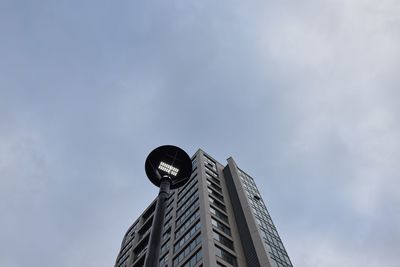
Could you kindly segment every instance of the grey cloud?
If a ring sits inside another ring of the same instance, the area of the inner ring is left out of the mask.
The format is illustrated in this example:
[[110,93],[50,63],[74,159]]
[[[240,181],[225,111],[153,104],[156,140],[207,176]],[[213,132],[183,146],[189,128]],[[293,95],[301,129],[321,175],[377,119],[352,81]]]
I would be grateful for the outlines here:
[[399,259],[393,249],[400,243],[398,177],[396,164],[399,160],[399,122],[397,100],[399,60],[398,4],[392,1],[318,1],[295,2],[290,1],[216,2],[149,1],[143,2],[67,1],[55,3],[48,1],[32,4],[15,1],[0,9],[0,26],[5,38],[0,45],[0,152],[1,194],[4,200],[0,207],[6,219],[1,222],[0,266],[111,266],[115,260],[124,231],[155,196],[156,189],[146,181],[142,164],[148,152],[156,146],[167,143],[180,145],[190,153],[201,147],[222,162],[230,155],[256,179],[295,266],[395,266]]

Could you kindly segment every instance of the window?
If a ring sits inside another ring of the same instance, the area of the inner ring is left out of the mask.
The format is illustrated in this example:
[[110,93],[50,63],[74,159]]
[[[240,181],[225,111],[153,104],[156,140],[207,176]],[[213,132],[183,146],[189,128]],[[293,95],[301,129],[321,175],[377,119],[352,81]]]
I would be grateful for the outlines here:
[[174,248],[174,252],[177,252],[189,239],[197,233],[201,226],[200,221],[190,229],[191,230],[187,232],[185,236],[184,236],[175,244]]
[[199,203],[198,199],[181,215],[181,217],[176,220],[176,227],[178,228],[182,222],[183,223],[189,216],[191,216],[193,211],[198,207]]
[[216,173],[217,170],[215,166],[211,166],[210,164],[205,164],[205,168],[206,170],[215,171]]
[[208,186],[207,190],[210,195],[222,201],[224,200],[222,195],[218,193],[214,190],[209,187]]
[[164,266],[168,263],[169,255],[168,253],[162,257],[159,262],[159,266],[162,267],[160,266]]
[[167,242],[161,246],[160,253],[162,254],[168,250],[169,249],[169,245],[170,241]]
[[214,160],[213,160],[208,156],[204,154],[203,154],[205,162],[207,162],[213,165],[215,165],[216,164]]
[[166,230],[165,231],[162,237],[162,241],[164,241],[168,239],[170,237],[171,233],[171,228],[169,228]]
[[183,267],[194,267],[202,258],[202,251],[200,250],[195,254],[189,259],[188,259],[186,263],[181,266]]
[[210,207],[210,210],[211,214],[215,215],[218,218],[224,221],[224,222],[228,222],[228,217],[219,211],[214,209],[213,207]]
[[198,209],[194,214],[189,217],[185,222],[175,233],[175,237],[176,239],[180,237],[191,225],[199,216],[200,214]]
[[215,231],[213,231],[213,236],[214,240],[215,240],[219,242],[229,248],[233,250],[233,242],[224,236],[223,236]]
[[132,248],[132,241],[130,241],[123,249],[120,253],[120,255],[124,255],[126,252]]
[[130,228],[128,231],[129,232],[125,235],[128,236],[134,236],[138,223],[138,221],[136,221]]
[[190,195],[193,191],[197,189],[197,180],[194,181],[194,182],[190,184],[190,186],[185,189],[185,190],[181,192],[183,194],[179,195],[179,198],[177,203],[178,207],[181,203],[181,202],[185,201],[185,200],[187,197],[187,195]]
[[183,204],[177,209],[176,216],[178,217],[184,212],[186,208],[190,206],[192,203],[193,202],[198,199],[198,195],[199,195],[197,188],[191,195],[186,195],[185,197],[186,201],[180,204]]
[[234,266],[237,267],[237,265],[236,258],[232,255],[226,251],[222,249],[217,246],[215,247],[216,255],[216,256],[220,257],[220,258]]
[[175,239],[178,239],[191,225],[196,219],[200,217],[200,213],[198,210],[190,216],[180,228],[175,231]]
[[205,168],[206,166],[206,172],[212,176],[217,178],[218,176],[218,175],[215,171],[211,169],[206,165]]
[[165,229],[169,227],[171,224],[172,216],[167,217],[166,215],[164,226]]
[[220,181],[216,178],[213,176],[211,176],[206,170],[206,175],[207,179],[219,185],[220,185]]
[[176,190],[178,190],[178,197],[188,188],[190,188],[196,181],[197,183],[197,177],[196,179],[197,173],[192,174],[192,176],[188,182],[182,187]]
[[202,237],[201,239],[201,235],[199,235],[192,241],[174,258],[173,262],[173,266],[176,266],[186,258],[191,252],[195,250],[197,246],[201,243]]
[[226,226],[222,223],[218,221],[213,218],[211,218],[211,222],[214,227],[222,231],[226,234],[230,236],[231,236],[231,232],[229,227]]
[[222,210],[225,211],[226,211],[225,205],[211,197],[209,197],[209,199],[210,203]]
[[167,211],[166,209],[165,217],[168,217],[173,209],[173,207],[171,206],[168,207],[167,205]]
[[121,257],[118,261],[118,267],[120,267],[127,266],[127,261],[130,256],[130,254],[125,252],[126,254]]
[[220,186],[215,184],[216,183],[211,182],[208,178],[207,181],[206,181],[209,187],[219,192],[220,193],[222,193],[222,190]]

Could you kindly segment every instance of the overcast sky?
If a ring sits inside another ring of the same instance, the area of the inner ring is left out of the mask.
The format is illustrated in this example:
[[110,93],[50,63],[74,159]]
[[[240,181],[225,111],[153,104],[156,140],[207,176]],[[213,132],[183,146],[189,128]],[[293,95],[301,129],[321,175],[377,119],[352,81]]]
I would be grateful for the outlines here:
[[192,155],[200,147],[223,164],[232,155],[240,167],[254,177],[295,267],[398,267],[400,263],[400,106],[400,0],[252,0],[248,1],[230,0],[110,1],[78,0],[40,1],[0,0],[0,267],[62,267],[113,266],[125,231],[158,193],[144,175],[144,161],[148,153],[158,145],[171,144],[180,146]]

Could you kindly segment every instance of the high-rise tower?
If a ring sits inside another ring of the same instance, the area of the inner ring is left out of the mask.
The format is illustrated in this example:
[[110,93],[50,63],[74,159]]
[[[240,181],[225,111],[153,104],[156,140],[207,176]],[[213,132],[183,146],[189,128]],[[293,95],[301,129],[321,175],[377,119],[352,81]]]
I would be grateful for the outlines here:
[[[161,267],[206,267],[210,266],[241,267],[275,267],[292,266],[291,262],[253,179],[246,173],[238,167],[232,158],[227,159],[228,163],[225,167],[203,151],[199,149],[192,158],[193,171],[190,180],[182,187],[171,192],[169,198],[165,217],[159,263]],[[128,230],[124,237],[116,262],[115,267],[140,267],[144,265],[156,202],[154,200]]]

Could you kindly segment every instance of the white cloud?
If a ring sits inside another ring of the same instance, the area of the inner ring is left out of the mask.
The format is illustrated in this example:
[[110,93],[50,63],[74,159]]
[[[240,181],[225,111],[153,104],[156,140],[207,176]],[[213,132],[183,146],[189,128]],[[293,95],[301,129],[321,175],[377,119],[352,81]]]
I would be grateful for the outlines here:
[[385,86],[390,78],[393,84],[399,84],[399,80],[395,74],[400,70],[400,29],[393,26],[400,24],[400,3],[393,1],[307,1],[297,5],[287,2],[276,3],[272,1],[271,10],[263,20],[264,28],[256,27],[262,40],[258,50],[264,57],[265,64],[272,64],[278,67],[275,71],[290,86],[286,95],[287,104],[296,119],[292,143],[288,149],[300,150],[300,154],[313,154],[317,157],[327,153],[323,148],[334,138],[344,146],[346,155],[333,155],[337,157],[347,157],[352,168],[348,174],[351,180],[345,183],[348,193],[348,197],[356,212],[372,215],[377,209],[387,201],[387,194],[394,196],[398,179],[396,163],[400,161],[400,131],[398,110],[392,102],[393,91]]
[[[299,240],[295,251],[293,251],[293,258],[296,260],[295,265],[309,267],[317,266],[332,267],[340,266],[345,267],[363,267],[382,266],[393,267],[398,266],[398,261],[397,256],[393,254],[381,253],[382,251],[370,250],[362,244],[353,247],[342,240],[338,241],[330,237],[323,233],[321,233],[317,236],[298,236]],[[373,242],[371,239],[365,242]]]

